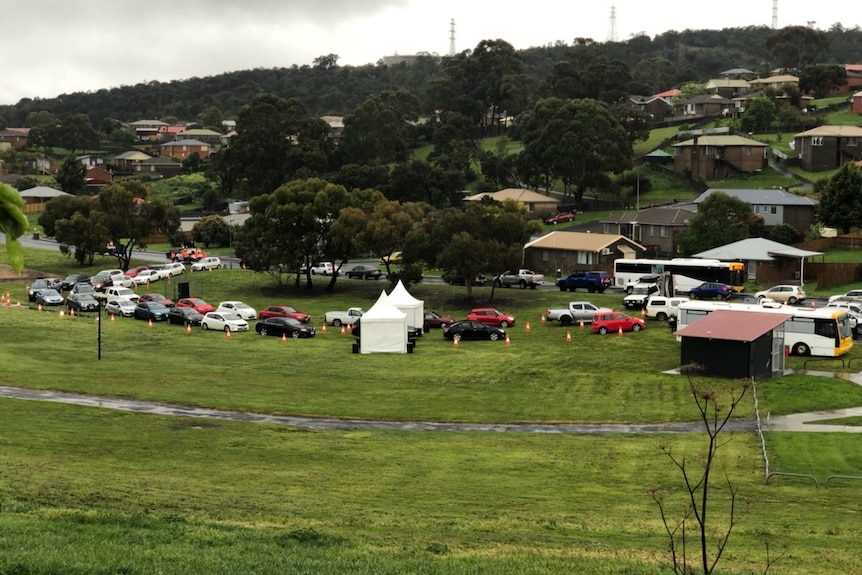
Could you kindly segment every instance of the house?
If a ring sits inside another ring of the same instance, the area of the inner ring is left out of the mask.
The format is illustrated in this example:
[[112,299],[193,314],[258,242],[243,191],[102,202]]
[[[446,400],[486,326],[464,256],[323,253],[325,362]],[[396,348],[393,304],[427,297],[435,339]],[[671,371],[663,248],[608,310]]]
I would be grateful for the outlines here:
[[482,193],[467,197],[464,201],[481,201],[487,197],[499,202],[502,202],[508,199],[525,205],[529,213],[548,214],[555,213],[560,201],[543,194],[531,190],[520,188],[508,188],[492,193]]
[[746,94],[750,88],[748,81],[741,79],[718,78],[709,80],[705,86],[706,94],[716,94],[727,99]]
[[681,339],[680,365],[699,364],[706,375],[737,379],[767,379],[784,373],[784,323],[793,316],[789,313],[768,313],[753,311],[727,310],[716,310],[681,329],[676,334]]
[[212,145],[220,143],[223,134],[219,132],[210,129],[197,128],[193,129],[188,129],[174,135],[171,139],[175,140],[192,139],[207,143]]
[[159,120],[139,120],[134,122],[129,123],[128,126],[132,129],[139,140],[154,141],[160,139],[160,134],[170,125]]
[[719,191],[750,204],[755,215],[762,216],[765,225],[768,229],[781,224],[788,224],[801,234],[805,234],[815,221],[816,217],[816,201],[804,196],[793,194],[780,189],[716,189],[710,188],[698,196],[693,202],[696,206],[714,192]]
[[766,153],[768,146],[764,143],[737,135],[706,135],[696,137],[674,145],[674,171],[688,175],[692,179],[722,179],[741,173],[755,173],[767,165]]
[[151,158],[151,156],[138,150],[132,150],[119,154],[115,159],[115,165],[118,171],[128,173],[137,171],[136,166],[142,162]]
[[191,139],[184,139],[175,141],[162,143],[159,147],[159,155],[175,158],[180,160],[185,159],[194,153],[198,154],[201,160],[206,159],[211,154],[213,150],[211,145],[199,140]]
[[135,165],[133,170],[135,173],[148,174],[152,177],[170,177],[178,175],[182,173],[182,163],[167,157],[158,156],[149,158],[140,162]]
[[85,179],[86,189],[89,194],[97,194],[102,187],[110,183],[113,179],[113,174],[102,167],[95,166],[89,168],[86,172]]
[[710,117],[730,114],[733,104],[732,100],[721,96],[717,94],[701,94],[674,104],[674,115],[683,117],[696,118]]
[[856,114],[862,114],[862,91],[854,93],[851,99],[851,111]]
[[636,242],[622,235],[575,232],[553,231],[527,243],[524,248],[524,266],[542,273],[548,274],[575,269],[595,269],[612,270],[614,260],[620,258],[638,258],[644,256],[645,248]]
[[0,130],[0,150],[11,149],[21,149],[26,147],[29,131],[29,129],[16,129],[12,128],[10,129]]
[[329,126],[329,138],[333,140],[337,144],[341,142],[343,135],[344,125],[342,116],[322,116],[321,120]]
[[673,106],[669,98],[658,96],[645,96],[633,95],[628,97],[630,106],[654,119],[662,119],[672,114]]
[[38,186],[20,191],[20,195],[26,206],[30,206],[43,204],[54,198],[62,196],[70,196],[71,194],[54,188],[43,186]]
[[802,282],[804,275],[804,264],[806,258],[824,254],[818,252],[800,249],[764,238],[747,238],[695,254],[694,257],[712,259],[717,259],[723,261],[740,261],[745,263],[748,276],[748,280],[766,286],[789,282]]
[[104,157],[99,155],[89,154],[77,156],[77,159],[87,168],[99,167],[104,168],[106,163]]
[[845,125],[823,125],[794,135],[794,151],[802,166],[805,170],[813,172],[836,169],[848,161],[857,161],[862,159],[862,127]]
[[678,235],[687,229],[689,221],[696,211],[696,207],[692,203],[679,206],[657,207],[636,211],[626,211],[614,214],[599,221],[603,226],[603,233],[607,236],[618,235],[626,237],[644,246],[646,257],[667,258],[675,257],[678,253]]
[[798,86],[799,80],[797,76],[786,74],[780,74],[767,77],[754,79],[749,82],[752,89],[760,89],[771,88],[779,92],[783,91],[784,87],[789,84]]

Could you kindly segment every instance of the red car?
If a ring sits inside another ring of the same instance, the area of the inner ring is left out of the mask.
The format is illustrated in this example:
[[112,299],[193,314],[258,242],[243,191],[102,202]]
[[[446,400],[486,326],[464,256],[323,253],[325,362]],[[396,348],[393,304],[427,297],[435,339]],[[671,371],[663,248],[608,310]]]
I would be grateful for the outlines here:
[[177,307],[186,307],[191,308],[200,313],[204,314],[215,311],[214,307],[203,300],[199,298],[181,298],[176,304]]
[[645,323],[643,319],[632,317],[620,312],[602,312],[596,314],[592,322],[592,333],[606,334],[609,332],[617,332],[621,329],[624,331],[633,331],[637,332],[645,328]]
[[503,328],[515,325],[515,317],[511,315],[501,312],[493,308],[475,308],[468,314],[466,319],[472,321],[477,321],[486,325],[496,326]]
[[147,293],[139,295],[139,302],[154,302],[159,303],[169,308],[175,305],[173,301],[165,297],[164,295],[156,293]]
[[426,329],[431,328],[440,328],[445,329],[456,321],[450,316],[442,316],[433,311],[424,311],[424,326]]
[[132,278],[136,277],[139,272],[145,270],[150,269],[150,267],[145,265],[137,266],[131,268],[124,274]]
[[569,222],[574,221],[575,217],[575,213],[558,213],[546,219],[545,222],[547,224],[555,225],[559,223],[565,223]]
[[303,323],[307,323],[311,321],[311,316],[305,312],[299,311],[292,307],[284,305],[277,305],[268,307],[259,311],[258,319],[262,320],[273,317],[287,317],[295,319]]

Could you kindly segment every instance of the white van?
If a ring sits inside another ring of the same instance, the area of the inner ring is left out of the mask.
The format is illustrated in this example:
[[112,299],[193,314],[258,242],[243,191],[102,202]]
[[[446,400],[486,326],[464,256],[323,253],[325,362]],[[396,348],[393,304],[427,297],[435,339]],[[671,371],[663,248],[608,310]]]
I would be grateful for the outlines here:
[[669,297],[655,295],[649,298],[646,307],[646,316],[652,318],[662,321],[666,320],[671,316],[677,317],[679,305],[689,301],[688,297],[675,296]]

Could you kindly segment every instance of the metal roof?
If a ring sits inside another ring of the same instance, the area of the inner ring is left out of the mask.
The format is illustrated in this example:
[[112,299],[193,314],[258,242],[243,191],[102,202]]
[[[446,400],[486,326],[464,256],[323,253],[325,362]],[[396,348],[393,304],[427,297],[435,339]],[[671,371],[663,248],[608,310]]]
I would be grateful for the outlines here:
[[764,238],[747,238],[695,254],[694,257],[703,258],[712,258],[724,261],[742,261],[746,260],[763,261],[774,261],[774,256],[803,258],[821,255],[824,253],[800,249]]
[[817,202],[810,198],[784,191],[785,190],[775,188],[755,189],[735,189],[709,188],[698,196],[693,202],[698,205],[713,193],[720,192],[753,205],[816,206]]
[[681,337],[690,337],[702,339],[711,339],[746,342],[750,342],[773,330],[793,316],[789,313],[769,313],[735,310],[716,310],[691,324],[677,331],[676,334]]

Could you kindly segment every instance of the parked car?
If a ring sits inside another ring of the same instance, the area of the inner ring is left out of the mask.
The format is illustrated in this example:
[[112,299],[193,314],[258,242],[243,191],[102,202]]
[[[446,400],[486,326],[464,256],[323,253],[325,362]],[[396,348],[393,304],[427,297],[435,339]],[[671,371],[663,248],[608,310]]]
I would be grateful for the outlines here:
[[272,317],[290,317],[303,323],[307,323],[311,320],[311,315],[286,305],[277,305],[275,306],[270,306],[260,311],[258,315],[259,319],[266,319]]
[[346,272],[346,277],[350,279],[371,279],[376,280],[380,278],[383,273],[375,267],[360,264],[355,266]]
[[98,299],[104,301],[108,301],[114,299],[127,299],[133,302],[137,302],[139,300],[139,296],[129,288],[123,287],[116,287],[113,286],[105,288],[102,292],[97,292],[93,295]]
[[577,270],[566,276],[557,280],[556,284],[560,291],[574,291],[577,289],[585,289],[590,293],[603,293],[607,288],[611,286],[612,281],[608,273],[603,271]]
[[462,320],[451,324],[447,329],[443,330],[443,337],[449,340],[453,340],[456,336],[460,340],[485,340],[496,341],[501,339],[505,339],[506,334],[505,330],[499,327],[484,324],[477,321],[467,320]]
[[560,223],[564,223],[571,222],[575,220],[575,214],[571,212],[565,213],[558,213],[551,216],[544,220],[546,224],[555,225]]
[[150,266],[146,265],[138,265],[140,266],[135,266],[129,269],[124,274],[130,277],[134,278],[141,272],[145,270],[150,269]]
[[90,281],[96,291],[102,291],[105,287],[114,286],[113,281],[114,277],[124,275],[122,270],[102,270],[92,277]]
[[91,281],[89,275],[80,273],[76,273],[67,275],[60,283],[59,290],[62,291],[67,291],[71,290],[73,286],[77,283],[87,282]]
[[754,297],[759,301],[765,299],[769,299],[783,303],[790,304],[794,304],[802,301],[807,297],[804,291],[801,287],[793,285],[776,285],[769,289],[757,292]]
[[125,274],[122,274],[113,276],[111,282],[112,286],[117,287],[130,288],[135,285],[133,278]]
[[430,311],[424,311],[424,324],[425,328],[442,328],[444,329],[455,322],[454,318],[451,316],[441,316],[432,310]]
[[174,307],[169,309],[167,320],[169,324],[176,325],[184,325],[199,326],[204,316],[193,308],[189,307]]
[[62,305],[64,302],[64,298],[56,289],[50,288],[43,288],[36,292],[35,300],[37,304],[44,306],[51,306]]
[[517,286],[523,289],[529,288],[535,289],[544,283],[544,275],[535,272],[531,270],[522,268],[517,270],[507,270],[495,278],[494,282],[496,287],[503,287],[507,288]]
[[[445,282],[451,285],[466,285],[466,280],[464,276],[458,275],[443,274],[441,279]],[[487,282],[486,278],[483,274],[479,274],[473,277],[472,286],[484,286]]]
[[205,314],[214,311],[214,307],[203,300],[199,298],[182,298],[176,302],[177,307],[189,307],[194,309],[201,314]]
[[135,319],[158,321],[164,321],[168,319],[169,308],[160,303],[151,301],[139,301],[136,305],[133,315]]
[[117,298],[111,300],[106,303],[105,308],[106,313],[110,315],[118,315],[124,317],[132,317],[134,314],[136,306],[135,302],[129,299],[123,298]]
[[151,268],[145,270],[141,270],[137,275],[132,278],[135,285],[146,285],[150,283],[156,282],[166,278],[160,270]]
[[690,298],[695,299],[729,299],[733,294],[733,289],[726,284],[717,282],[705,282],[697,286],[690,289],[688,293]]
[[548,308],[546,316],[547,321],[554,321],[558,320],[562,326],[568,326],[574,323],[591,323],[597,313],[606,312],[612,312],[610,308],[596,306],[590,302],[582,301],[571,301],[566,308]]
[[174,302],[163,295],[158,293],[144,293],[139,296],[139,301],[148,302],[156,302],[161,304],[169,308],[176,306]]
[[624,331],[633,331],[637,332],[645,328],[645,323],[643,319],[632,317],[620,312],[605,312],[596,314],[591,327],[593,333],[606,334],[609,332],[617,332],[621,329]]
[[834,308],[845,309],[850,317],[851,321],[851,328],[857,336],[862,336],[862,300],[848,301],[850,300],[838,300],[827,303],[826,308]]
[[378,263],[383,265],[390,264],[402,264],[402,251],[392,251],[390,255],[379,257]]
[[853,289],[844,294],[831,295],[828,299],[828,304],[836,301],[862,301],[862,290],[858,289]]
[[316,333],[314,327],[309,324],[303,323],[288,317],[271,317],[264,320],[258,321],[255,326],[255,329],[258,334],[264,336],[284,336],[294,338],[300,338],[313,337]]
[[220,269],[222,266],[221,260],[217,257],[206,257],[191,264],[191,269],[194,271],[200,271],[216,269]]
[[185,265],[180,262],[172,262],[161,266],[159,266],[166,278],[168,275],[172,276],[176,276],[181,275],[185,273]]
[[59,290],[60,283],[62,280],[58,278],[40,278],[33,281],[33,282],[28,289],[28,300],[31,302],[35,302],[37,292],[42,289],[52,289]]
[[252,307],[240,301],[224,301],[219,303],[219,304],[215,311],[217,312],[234,313],[246,320],[257,320],[257,311]]
[[202,329],[206,330],[233,331],[248,331],[249,327],[248,322],[235,313],[217,312],[210,312],[205,314],[201,324]]
[[332,325],[336,327],[355,323],[363,314],[364,310],[358,307],[352,307],[344,311],[329,311],[324,314],[324,322]]
[[79,312],[85,312],[98,311],[99,306],[99,302],[91,293],[75,293],[69,295],[66,299],[66,308],[71,311]]
[[[334,272],[335,267],[332,262],[318,262],[311,266],[310,271],[311,275],[318,275],[331,276]],[[300,273],[306,273],[306,268],[304,267],[300,269]]]
[[645,311],[647,317],[654,318],[660,321],[664,321],[671,317],[677,317],[679,312],[679,305],[691,300],[687,297],[675,296],[669,297],[657,295],[653,295],[648,299]]
[[474,308],[467,316],[467,320],[479,322],[488,325],[496,326],[503,328],[515,325],[515,317],[511,315],[501,312],[493,308]]

